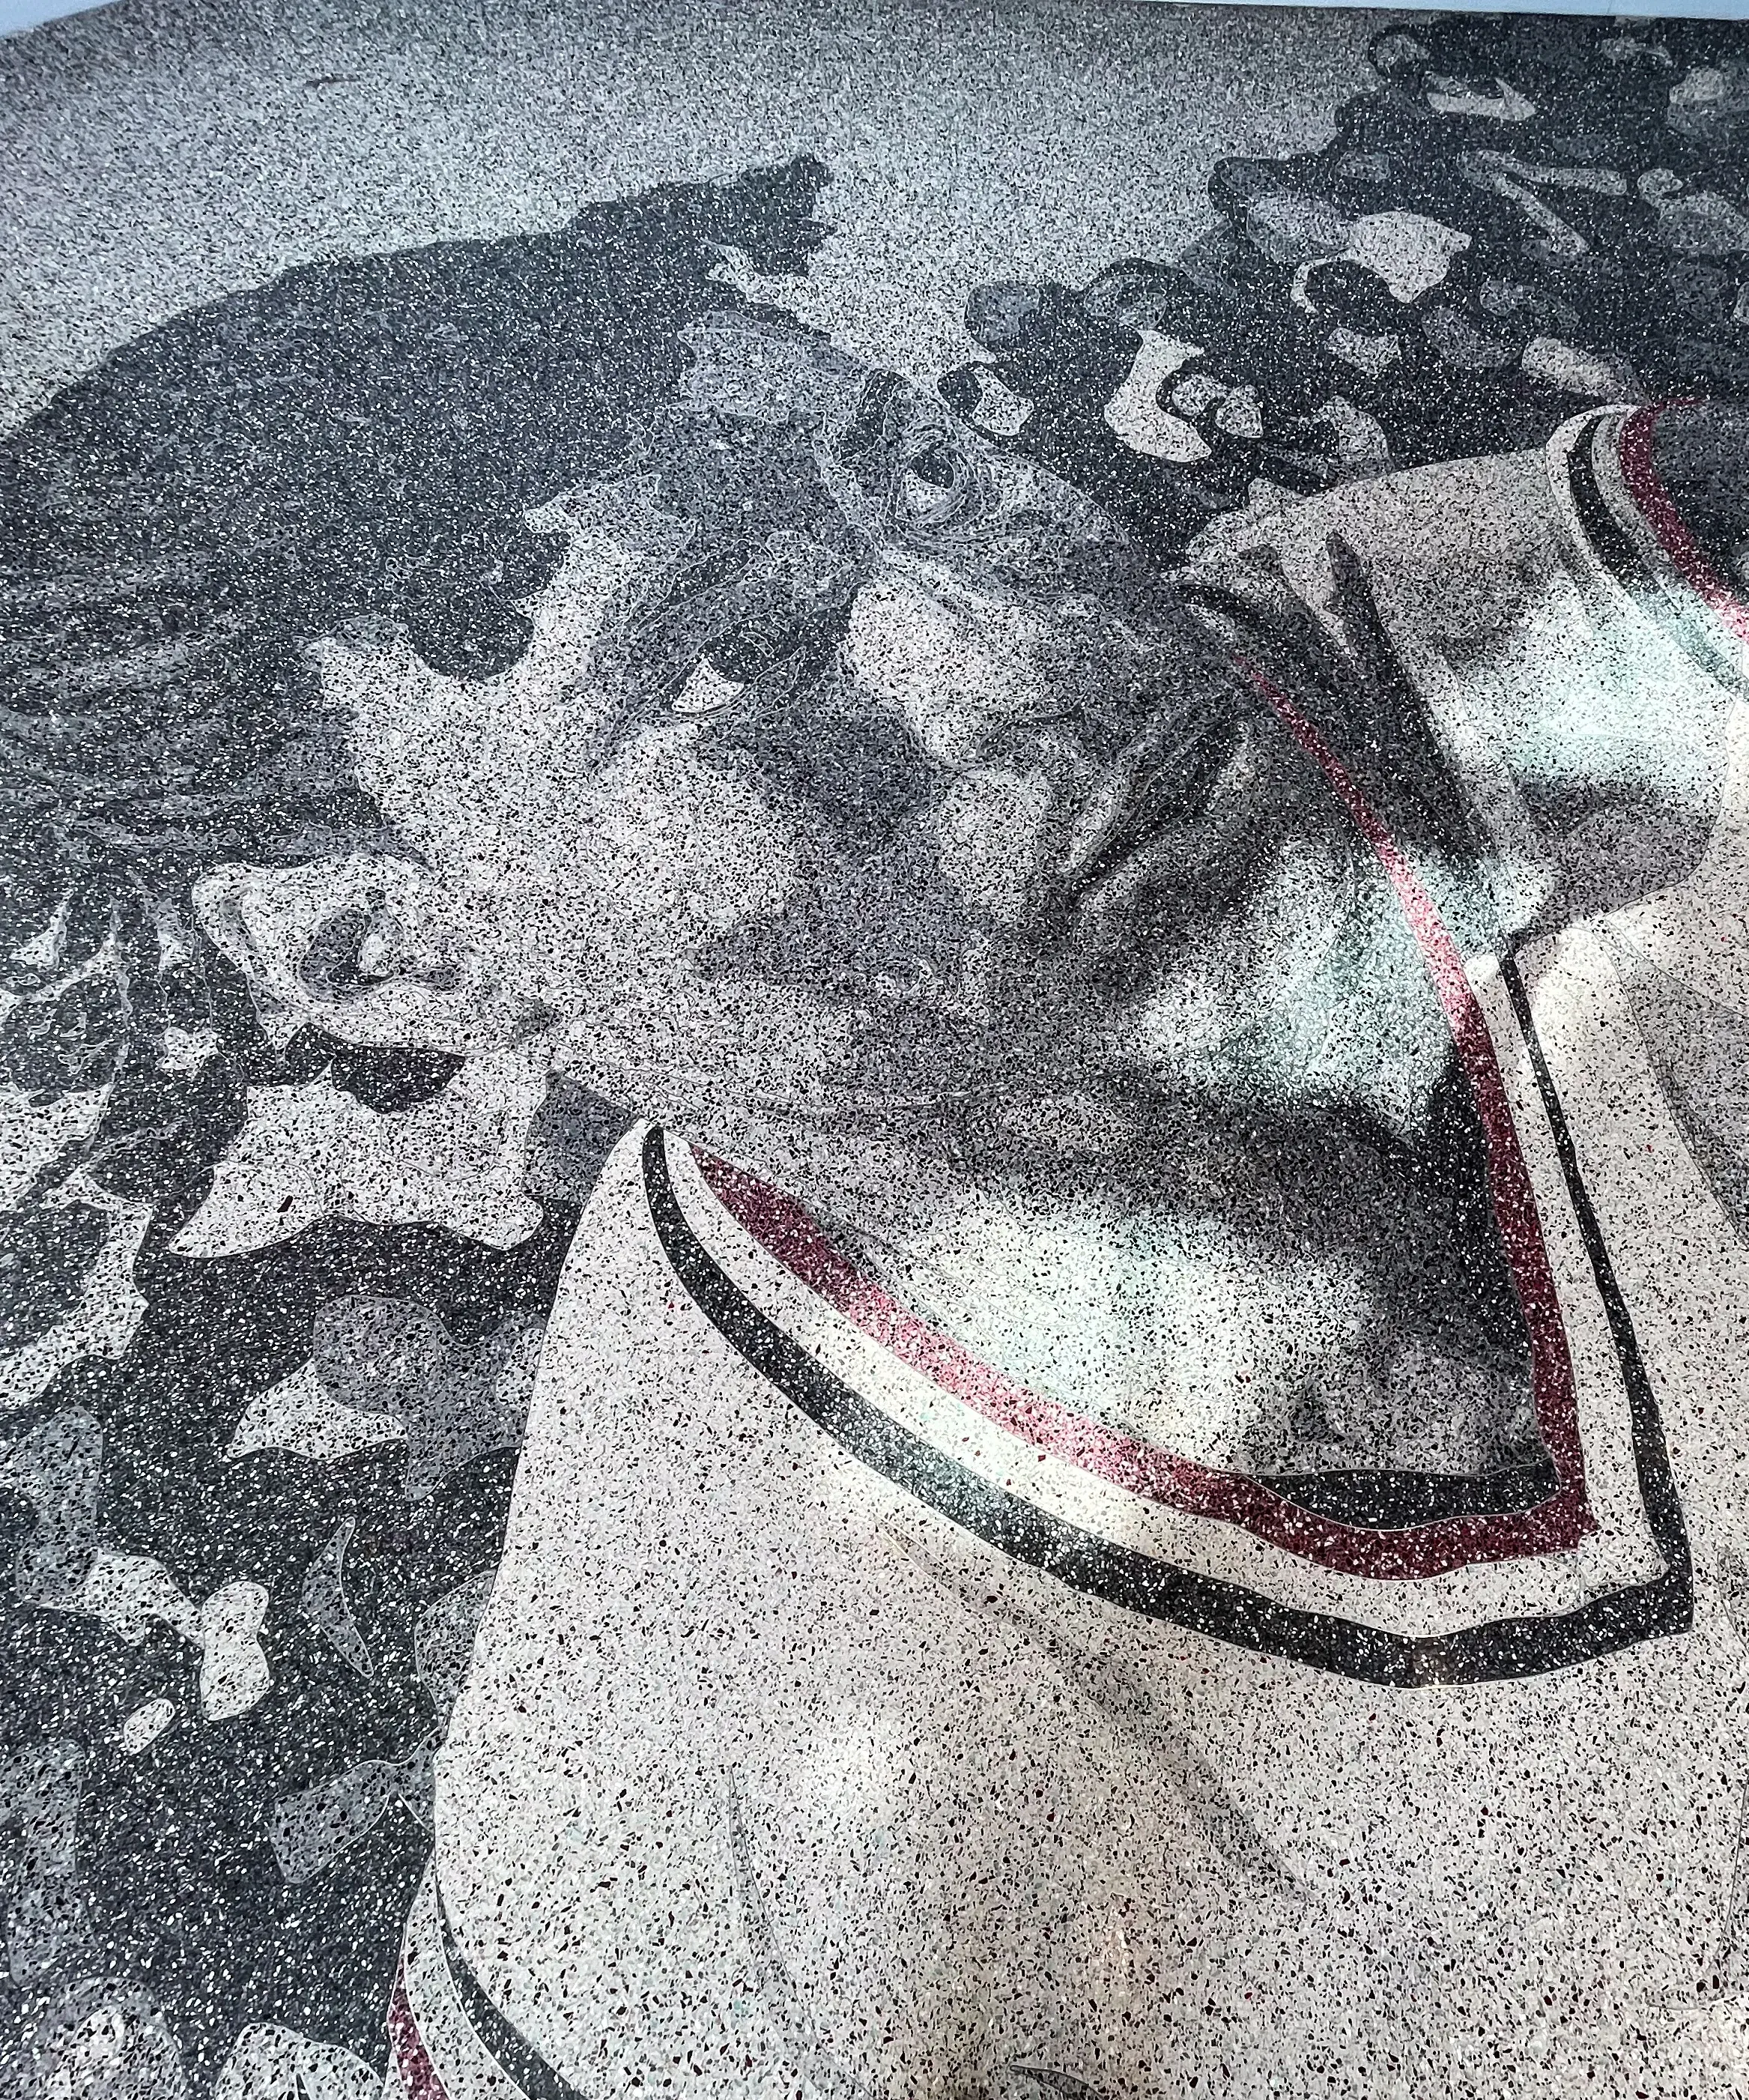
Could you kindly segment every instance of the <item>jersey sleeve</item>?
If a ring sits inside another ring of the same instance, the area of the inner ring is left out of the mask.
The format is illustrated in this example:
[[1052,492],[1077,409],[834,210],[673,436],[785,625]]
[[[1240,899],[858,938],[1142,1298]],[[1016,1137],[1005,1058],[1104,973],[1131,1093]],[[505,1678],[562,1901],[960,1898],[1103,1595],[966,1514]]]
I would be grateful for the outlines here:
[[1275,636],[1295,628],[1341,723],[1345,682],[1382,773],[1390,771],[1392,735],[1431,735],[1487,849],[1496,910],[1509,929],[1553,922],[1628,903],[1681,879],[1698,864],[1720,814],[1731,709],[1749,695],[1749,608],[1712,569],[1654,473],[1650,443],[1656,410],[1610,409],[1573,417],[1540,451],[1448,462],[1354,484],[1298,504],[1204,554],[1187,580],[1227,607],[1241,647],[1246,620]]

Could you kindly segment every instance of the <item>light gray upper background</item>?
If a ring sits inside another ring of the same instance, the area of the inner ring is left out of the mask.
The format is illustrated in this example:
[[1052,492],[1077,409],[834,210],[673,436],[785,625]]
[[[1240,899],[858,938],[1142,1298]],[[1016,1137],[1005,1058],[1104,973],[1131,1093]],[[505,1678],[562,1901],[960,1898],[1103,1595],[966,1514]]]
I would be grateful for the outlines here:
[[123,0],[0,44],[0,426],[11,426],[110,351],[168,315],[319,257],[557,225],[584,201],[816,150],[835,172],[823,210],[840,229],[805,284],[779,293],[864,355],[926,381],[971,352],[959,320],[967,289],[984,280],[1046,275],[1077,282],[1124,254],[1169,255],[1208,221],[1207,171],[1223,154],[1289,152],[1328,138],[1334,108],[1365,79],[1365,44],[1386,16],[1335,11],[1218,10],[1116,0],[1101,9],[1061,0],[634,0],[631,7],[515,0]]
[[926,381],[969,353],[958,320],[967,289],[984,279],[1046,275],[1077,281],[1122,254],[1169,255],[1206,221],[1205,174],[1225,153],[1280,153],[1324,141],[1336,104],[1362,83],[1366,41],[1390,15],[1330,10],[1221,9],[1116,0],[1097,8],[1049,0],[646,0],[620,7],[594,0],[122,0],[0,42],[0,428],[12,426],[109,351],[169,315],[319,257],[557,224],[585,201],[817,150],[837,175],[825,208],[841,229],[806,285],[780,293],[862,354]]
[[[103,4],[101,0],[0,0],[0,36]],[[1619,11],[1620,0],[1528,0],[1516,11],[1612,14]],[[1705,0],[1705,3],[1675,11],[1685,17],[1736,19],[1749,13],[1749,0]],[[1447,11],[1488,11],[1488,0],[1447,0]],[[1405,0],[1409,7],[1438,8],[1442,0]],[[1245,0],[1245,4],[1275,4],[1275,0]]]

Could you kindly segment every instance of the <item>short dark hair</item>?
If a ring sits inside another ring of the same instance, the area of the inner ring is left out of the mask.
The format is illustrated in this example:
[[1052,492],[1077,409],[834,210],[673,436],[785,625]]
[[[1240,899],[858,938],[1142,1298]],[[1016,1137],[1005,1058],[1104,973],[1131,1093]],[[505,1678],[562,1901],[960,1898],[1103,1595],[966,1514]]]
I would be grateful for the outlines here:
[[[624,461],[687,364],[685,329],[703,313],[746,304],[720,271],[731,250],[764,275],[800,272],[829,229],[813,215],[826,170],[807,157],[723,183],[673,185],[584,210],[562,230],[311,265],[165,324],[104,361],[0,444],[0,982],[11,999],[0,1030],[0,1073],[37,1099],[120,1082],[83,1164],[150,1194],[154,1177],[200,1178],[213,1144],[147,1161],[139,1127],[174,1125],[172,1097],[215,1083],[159,1071],[166,1026],[212,1027],[258,1078],[267,1051],[240,989],[194,923],[189,898],[200,875],[227,858],[285,863],[383,841],[381,815],[354,775],[342,721],[311,661],[310,642],[391,619],[435,668],[464,678],[493,676],[520,657],[532,629],[520,605],[552,576],[564,542],[528,530],[525,513]],[[441,1084],[454,1061],[350,1052],[324,1041],[298,1052],[381,1103]],[[210,1136],[227,1141],[234,1112]]]

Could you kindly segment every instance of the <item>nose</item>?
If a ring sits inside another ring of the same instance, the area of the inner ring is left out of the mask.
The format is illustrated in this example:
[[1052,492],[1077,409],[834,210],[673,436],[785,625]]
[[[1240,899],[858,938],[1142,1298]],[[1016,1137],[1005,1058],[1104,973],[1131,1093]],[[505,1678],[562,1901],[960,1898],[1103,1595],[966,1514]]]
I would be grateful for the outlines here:
[[1139,732],[1105,771],[1074,826],[1060,863],[1061,878],[1070,902],[1078,901],[1138,844],[1195,823],[1206,809],[1211,788],[1236,748],[1240,726],[1231,712],[1211,699],[1187,706],[1156,693],[1153,707]]

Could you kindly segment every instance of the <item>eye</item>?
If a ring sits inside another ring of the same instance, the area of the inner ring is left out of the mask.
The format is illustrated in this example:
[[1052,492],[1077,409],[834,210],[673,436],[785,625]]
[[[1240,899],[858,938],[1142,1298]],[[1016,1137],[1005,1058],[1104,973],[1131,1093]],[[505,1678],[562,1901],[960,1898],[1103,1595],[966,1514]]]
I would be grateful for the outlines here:
[[960,448],[947,441],[936,439],[910,455],[901,468],[894,486],[895,522],[902,528],[927,530],[937,527],[963,514],[974,498],[977,479],[972,463]]

